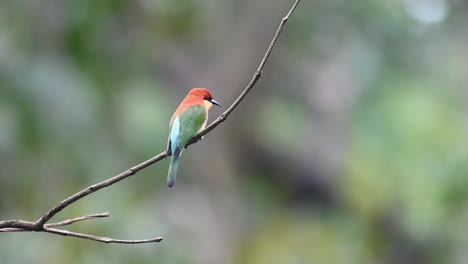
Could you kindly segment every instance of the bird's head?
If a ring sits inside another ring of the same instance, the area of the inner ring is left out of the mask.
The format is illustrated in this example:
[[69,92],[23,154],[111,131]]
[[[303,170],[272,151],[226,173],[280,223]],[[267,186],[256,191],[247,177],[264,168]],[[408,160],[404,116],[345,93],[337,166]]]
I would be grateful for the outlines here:
[[207,108],[210,109],[213,104],[218,106],[221,107],[221,105],[215,100],[214,100],[212,95],[208,89],[204,88],[194,88],[189,92],[189,96],[191,96],[195,97],[199,99],[202,99]]

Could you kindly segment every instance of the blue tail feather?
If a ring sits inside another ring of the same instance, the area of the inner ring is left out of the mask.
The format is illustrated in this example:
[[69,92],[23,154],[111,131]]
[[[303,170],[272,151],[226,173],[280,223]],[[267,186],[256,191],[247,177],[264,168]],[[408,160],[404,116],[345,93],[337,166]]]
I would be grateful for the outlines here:
[[175,184],[177,171],[178,167],[179,157],[179,155],[175,155],[171,157],[171,159],[168,172],[167,181],[168,187],[170,188]]

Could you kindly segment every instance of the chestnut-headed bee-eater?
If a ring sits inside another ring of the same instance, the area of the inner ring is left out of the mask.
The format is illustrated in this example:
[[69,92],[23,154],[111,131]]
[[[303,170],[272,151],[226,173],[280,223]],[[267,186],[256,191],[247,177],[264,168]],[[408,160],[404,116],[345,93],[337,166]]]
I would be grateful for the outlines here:
[[171,119],[169,128],[170,132],[168,140],[168,146],[167,151],[172,155],[169,167],[167,179],[168,187],[172,187],[175,183],[179,158],[186,144],[200,131],[204,129],[207,123],[209,110],[213,105],[221,106],[218,102],[214,100],[209,90],[205,88],[193,88],[184,99],[174,113]]

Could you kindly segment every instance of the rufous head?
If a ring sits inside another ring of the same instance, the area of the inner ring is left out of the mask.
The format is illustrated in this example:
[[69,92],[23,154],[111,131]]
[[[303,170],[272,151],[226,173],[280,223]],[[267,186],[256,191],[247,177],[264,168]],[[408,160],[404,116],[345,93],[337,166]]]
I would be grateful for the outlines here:
[[188,96],[193,96],[202,99],[211,106],[211,104],[217,105],[217,106],[221,107],[221,106],[218,102],[214,100],[212,95],[210,91],[208,89],[204,88],[194,88],[189,92]]

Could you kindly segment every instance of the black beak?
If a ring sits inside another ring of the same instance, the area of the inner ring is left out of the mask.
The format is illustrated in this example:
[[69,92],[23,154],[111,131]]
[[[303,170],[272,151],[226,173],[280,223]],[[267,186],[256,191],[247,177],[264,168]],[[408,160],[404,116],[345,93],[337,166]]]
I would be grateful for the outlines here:
[[220,107],[222,107],[219,102],[218,102],[213,99],[212,98],[211,103]]

